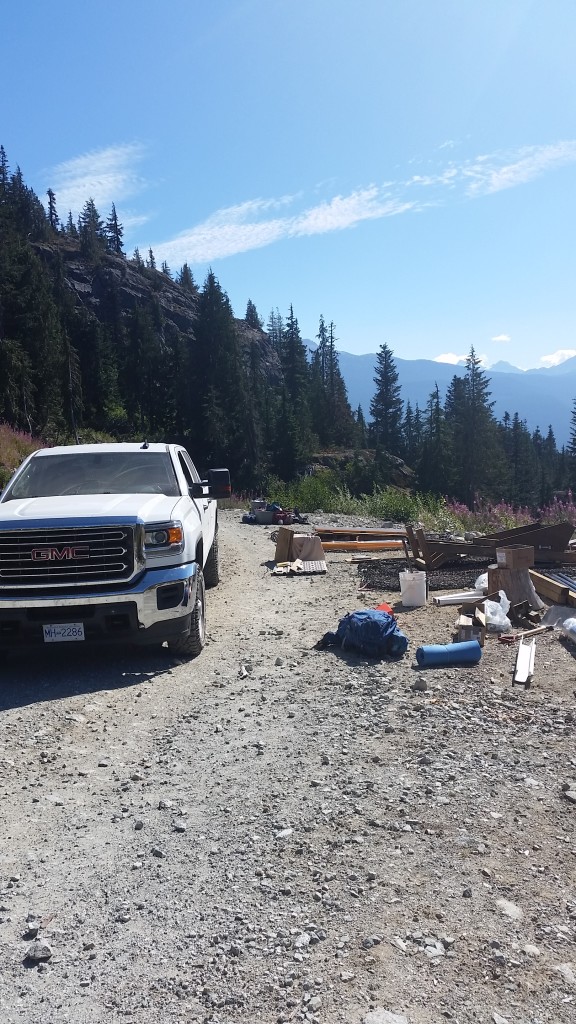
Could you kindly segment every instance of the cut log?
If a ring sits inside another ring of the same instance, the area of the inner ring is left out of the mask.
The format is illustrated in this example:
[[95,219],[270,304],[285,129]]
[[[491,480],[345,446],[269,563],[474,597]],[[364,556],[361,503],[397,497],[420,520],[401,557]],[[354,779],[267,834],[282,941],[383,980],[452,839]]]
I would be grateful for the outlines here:
[[531,578],[529,569],[508,569],[495,566],[488,566],[488,588],[490,592],[503,590],[512,605],[527,601],[531,607],[537,610],[543,610],[545,605],[536,592],[534,585]]

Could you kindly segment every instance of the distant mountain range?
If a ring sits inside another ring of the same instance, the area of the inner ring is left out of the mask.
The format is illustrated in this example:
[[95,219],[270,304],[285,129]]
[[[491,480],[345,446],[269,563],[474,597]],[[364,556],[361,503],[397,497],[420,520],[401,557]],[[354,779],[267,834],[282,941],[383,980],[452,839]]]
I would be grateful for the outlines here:
[[[491,399],[494,403],[493,412],[499,421],[507,411],[512,417],[516,412],[532,432],[538,427],[545,437],[551,424],[559,449],[569,442],[573,402],[576,397],[576,357],[572,357],[557,366],[524,371],[505,362],[499,362],[485,372],[490,382]],[[437,384],[443,401],[452,377],[465,374],[465,367],[431,360],[404,360],[394,356],[403,400],[424,410],[430,394]],[[350,404],[355,411],[360,404],[367,421],[370,417],[369,410],[374,391],[376,354],[356,355],[339,351],[340,368],[347,387]]]

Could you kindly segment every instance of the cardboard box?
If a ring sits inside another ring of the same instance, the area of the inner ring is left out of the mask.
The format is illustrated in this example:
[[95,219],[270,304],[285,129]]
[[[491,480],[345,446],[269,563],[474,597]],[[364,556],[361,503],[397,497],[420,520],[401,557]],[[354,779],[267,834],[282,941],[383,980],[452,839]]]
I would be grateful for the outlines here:
[[520,545],[510,545],[512,546],[497,548],[496,552],[497,565],[500,569],[504,568],[514,570],[530,568],[534,566],[534,546]]
[[455,623],[455,629],[454,642],[464,642],[472,640],[477,640],[482,648],[484,646],[486,634],[486,619],[484,602],[480,602],[472,608],[466,605],[466,612],[463,607],[459,609],[460,614]]
[[292,562],[298,559],[304,562],[316,562],[325,561],[325,553],[319,537],[314,534],[302,534],[296,533],[287,527],[279,527],[276,545],[275,558],[276,563]]
[[294,535],[293,531],[287,527],[279,526],[275,552],[275,563],[286,563],[291,561],[292,539]]

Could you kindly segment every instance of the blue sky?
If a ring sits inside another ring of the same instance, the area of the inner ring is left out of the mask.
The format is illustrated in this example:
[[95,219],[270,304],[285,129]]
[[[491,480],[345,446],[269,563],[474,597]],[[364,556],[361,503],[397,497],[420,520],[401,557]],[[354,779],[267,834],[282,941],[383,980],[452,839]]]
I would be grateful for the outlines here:
[[114,202],[123,227],[126,253],[152,248],[158,265],[165,259],[173,272],[188,262],[199,285],[211,266],[240,318],[250,298],[266,322],[272,309],[285,315],[292,304],[304,337],[315,337],[320,315],[335,324],[339,348],[353,353],[375,352],[384,341],[402,359],[465,357],[472,344],[489,366],[502,359],[524,368],[552,365],[576,353],[575,246],[576,148],[576,4],[569,0],[249,0],[53,0],[24,0],[3,10],[0,46],[3,86],[0,102],[0,137],[12,169],[20,165],[26,181],[43,200],[52,187],[61,219],[78,212],[90,197],[105,218]]

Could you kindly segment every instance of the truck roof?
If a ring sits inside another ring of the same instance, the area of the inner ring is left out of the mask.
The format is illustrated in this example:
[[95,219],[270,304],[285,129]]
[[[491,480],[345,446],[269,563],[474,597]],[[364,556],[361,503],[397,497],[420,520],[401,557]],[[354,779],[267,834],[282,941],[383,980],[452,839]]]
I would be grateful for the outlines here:
[[40,457],[56,454],[61,455],[91,453],[108,453],[119,452],[123,453],[134,452],[168,452],[172,446],[163,442],[111,442],[103,443],[57,446],[39,449],[33,453],[34,457]]

